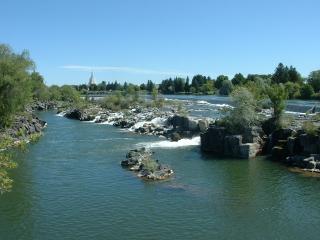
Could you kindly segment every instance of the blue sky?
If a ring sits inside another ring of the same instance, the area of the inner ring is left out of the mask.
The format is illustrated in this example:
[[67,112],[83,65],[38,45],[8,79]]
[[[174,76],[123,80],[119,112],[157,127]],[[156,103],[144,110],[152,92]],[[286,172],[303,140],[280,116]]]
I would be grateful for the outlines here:
[[57,0],[53,1],[33,0],[24,1],[10,0],[1,0],[0,29],[0,42],[10,44],[16,52],[27,48],[37,65],[37,70],[45,77],[47,84],[77,84],[86,83],[93,69],[97,81],[114,81],[140,83],[150,79],[158,82],[170,76],[182,76],[200,73],[214,77],[220,74],[232,76],[238,72],[247,73],[272,73],[279,62],[295,66],[305,77],[312,70],[320,69],[320,0],[287,0],[270,0],[266,1],[258,0],[111,0]]

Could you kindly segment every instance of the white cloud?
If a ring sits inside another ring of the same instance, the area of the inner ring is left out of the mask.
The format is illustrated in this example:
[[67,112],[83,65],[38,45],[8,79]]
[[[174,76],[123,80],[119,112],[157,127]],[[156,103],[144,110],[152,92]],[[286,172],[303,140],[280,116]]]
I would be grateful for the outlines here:
[[85,71],[87,72],[91,71],[104,72],[122,72],[140,74],[160,75],[181,76],[194,75],[191,73],[180,72],[172,71],[160,71],[156,70],[144,69],[128,67],[124,67],[106,66],[93,66],[73,65],[66,65],[61,67],[61,68],[71,70]]

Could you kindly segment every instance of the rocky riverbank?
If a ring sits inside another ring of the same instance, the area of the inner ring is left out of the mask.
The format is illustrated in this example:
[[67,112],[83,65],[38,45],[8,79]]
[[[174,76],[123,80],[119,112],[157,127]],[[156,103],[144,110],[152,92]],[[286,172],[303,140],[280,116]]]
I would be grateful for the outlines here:
[[137,176],[143,179],[150,180],[163,180],[168,178],[173,175],[173,171],[170,167],[160,164],[158,160],[154,160],[153,158],[153,154],[154,153],[149,150],[144,148],[142,148],[138,149],[130,150],[128,154],[126,155],[126,159],[121,162],[121,166],[137,173]]
[[268,152],[271,153],[272,160],[281,162],[286,164],[290,166],[297,167],[301,168],[307,171],[316,172],[320,172],[320,136],[318,135],[308,133],[302,130],[282,129],[273,132],[270,136],[267,147]]
[[155,135],[164,137],[176,142],[184,138],[191,138],[197,136],[202,132],[206,131],[209,125],[213,120],[208,118],[206,119],[198,119],[181,115],[173,108],[166,110],[161,110],[158,108],[148,108],[134,107],[129,110],[115,112],[95,106],[90,107],[92,108],[83,109],[73,108],[59,114],[70,119],[74,119],[82,121],[90,121],[95,123],[108,124],[125,129],[138,134]]
[[256,157],[258,155],[264,155],[268,156],[274,161],[280,162],[291,167],[297,167],[304,170],[314,172],[320,172],[320,137],[318,132],[309,133],[301,127],[305,119],[296,121],[291,127],[276,130],[258,127],[247,128],[242,135],[235,135],[229,134],[226,128],[216,125],[210,125],[208,129],[203,133],[201,135],[201,148],[203,152],[224,156],[247,159]]
[[41,134],[43,130],[46,126],[46,122],[40,119],[34,114],[30,112],[25,112],[24,114],[16,116],[13,121],[12,125],[10,128],[2,129],[0,133],[0,139],[4,140],[5,139],[10,139],[10,140],[14,145],[23,142],[28,142],[37,139]]

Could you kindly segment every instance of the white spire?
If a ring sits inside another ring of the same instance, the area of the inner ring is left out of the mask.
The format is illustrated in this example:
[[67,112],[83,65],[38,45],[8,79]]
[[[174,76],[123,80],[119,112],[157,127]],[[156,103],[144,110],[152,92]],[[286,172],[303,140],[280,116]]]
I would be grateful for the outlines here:
[[91,85],[95,85],[96,84],[95,81],[94,76],[92,71],[91,74],[91,75],[89,79],[89,87]]

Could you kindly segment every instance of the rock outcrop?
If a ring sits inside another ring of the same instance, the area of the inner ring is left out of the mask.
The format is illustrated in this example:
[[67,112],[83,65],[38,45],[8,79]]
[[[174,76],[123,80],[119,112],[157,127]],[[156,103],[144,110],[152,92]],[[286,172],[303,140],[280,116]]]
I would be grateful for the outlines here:
[[251,129],[246,131],[246,134],[242,135],[229,135],[224,127],[214,126],[216,125],[211,125],[207,130],[207,131],[201,134],[201,147],[202,151],[214,154],[233,157],[238,158],[242,158],[246,159],[255,157],[261,152],[262,148],[262,139],[260,135],[261,131],[257,129]]
[[91,115],[87,112],[83,110],[78,109],[76,108],[77,109],[72,109],[66,112],[64,116],[67,118],[72,119],[83,121],[91,121],[95,119],[95,116],[93,115]]
[[158,160],[154,160],[152,157],[153,153],[151,151],[144,148],[142,148],[138,149],[130,150],[128,154],[126,155],[126,159],[121,162],[122,166],[129,169],[129,170],[137,172],[137,176],[144,179],[151,180],[163,180],[170,177],[173,173],[173,170],[168,167],[161,164],[160,164]]
[[272,160],[282,162],[290,166],[297,167],[301,168],[308,171],[316,172],[320,172],[320,136],[307,134],[302,130],[297,131],[292,129],[282,129],[275,131],[270,135],[268,147],[271,154]]
[[15,117],[13,122],[10,128],[0,130],[0,139],[8,137],[12,139],[14,143],[18,143],[22,141],[26,141],[27,142],[35,136],[41,134],[41,133],[46,126],[46,122],[40,119],[35,115],[29,112],[25,112],[23,115],[17,116]]

